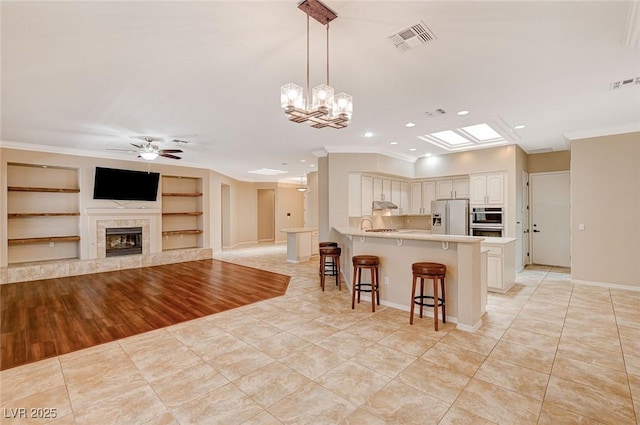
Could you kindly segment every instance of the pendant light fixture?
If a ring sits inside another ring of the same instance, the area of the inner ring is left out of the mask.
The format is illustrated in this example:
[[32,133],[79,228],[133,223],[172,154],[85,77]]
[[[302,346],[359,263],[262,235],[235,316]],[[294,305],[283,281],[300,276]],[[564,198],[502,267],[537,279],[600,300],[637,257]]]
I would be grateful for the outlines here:
[[302,87],[292,83],[287,84],[281,87],[281,105],[290,121],[298,123],[307,122],[314,128],[322,128],[329,127],[338,129],[347,127],[351,118],[353,108],[352,96],[344,92],[334,95],[334,90],[329,83],[329,22],[336,18],[338,15],[318,0],[304,0],[297,7],[307,14],[307,42],[306,46],[307,56],[306,66],[307,74],[306,89],[308,97],[310,95],[309,48],[309,22],[311,17],[326,26],[327,33],[326,84],[322,84],[313,88],[311,93],[312,97],[305,100]]
[[304,184],[304,174],[300,179],[300,186],[295,189],[300,192],[305,192],[307,191],[307,187]]

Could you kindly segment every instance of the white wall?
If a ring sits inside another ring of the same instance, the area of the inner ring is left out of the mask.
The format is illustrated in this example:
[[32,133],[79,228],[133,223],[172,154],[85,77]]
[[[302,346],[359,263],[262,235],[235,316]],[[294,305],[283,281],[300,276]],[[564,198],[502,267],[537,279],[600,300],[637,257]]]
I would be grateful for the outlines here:
[[[640,132],[571,141],[571,195],[572,257],[571,261],[572,279],[579,281],[587,281],[616,284],[640,287]],[[585,231],[578,230],[579,224],[584,224]]]

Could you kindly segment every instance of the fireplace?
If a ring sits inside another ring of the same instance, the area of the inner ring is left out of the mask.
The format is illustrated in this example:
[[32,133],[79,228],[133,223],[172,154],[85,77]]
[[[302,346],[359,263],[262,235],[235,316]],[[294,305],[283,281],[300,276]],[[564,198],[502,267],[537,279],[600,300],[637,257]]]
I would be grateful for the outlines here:
[[142,254],[142,227],[121,227],[119,228],[106,228],[106,257]]

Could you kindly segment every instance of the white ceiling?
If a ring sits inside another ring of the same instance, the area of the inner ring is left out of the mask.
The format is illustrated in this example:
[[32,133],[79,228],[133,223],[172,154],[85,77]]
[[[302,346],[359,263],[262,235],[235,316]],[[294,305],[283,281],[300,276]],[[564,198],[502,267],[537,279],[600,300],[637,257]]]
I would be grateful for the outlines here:
[[[291,81],[305,87],[305,16],[294,1],[245,1],[1,2],[2,70],[2,146],[71,152],[112,158],[135,159],[135,154],[110,151],[106,149],[128,149],[134,135],[148,135],[189,140],[181,161],[159,159],[164,163],[207,167],[241,180],[269,181],[275,178],[250,175],[246,171],[263,167],[285,169],[295,182],[317,162],[314,152],[380,152],[412,160],[429,153],[443,153],[416,136],[489,119],[498,120],[508,126],[527,125],[511,135],[525,151],[568,149],[569,138],[640,129],[640,84],[610,91],[612,81],[640,77],[638,6],[626,1],[497,1],[325,1],[338,15],[330,30],[331,84],[338,92],[345,91],[354,96],[354,116],[348,129],[319,129],[288,122],[279,104],[280,86]],[[401,54],[385,37],[422,20],[436,34],[437,40]],[[311,87],[325,82],[325,27],[311,20]],[[444,108],[447,114],[432,117],[425,113]],[[455,115],[459,110],[471,111],[465,118]],[[367,130],[375,134],[370,139],[362,136]],[[161,147],[177,148],[170,140]],[[417,123],[412,129],[403,125],[410,121]]]

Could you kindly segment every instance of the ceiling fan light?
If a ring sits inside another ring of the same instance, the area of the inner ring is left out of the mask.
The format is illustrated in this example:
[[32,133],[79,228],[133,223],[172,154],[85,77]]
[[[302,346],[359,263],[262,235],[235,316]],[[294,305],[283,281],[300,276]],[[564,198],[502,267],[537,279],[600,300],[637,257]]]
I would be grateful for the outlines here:
[[143,152],[139,154],[143,159],[151,161],[156,159],[158,157],[158,153],[154,152]]
[[307,188],[302,186],[301,186],[297,188],[297,191],[302,192],[306,192],[307,190]]

